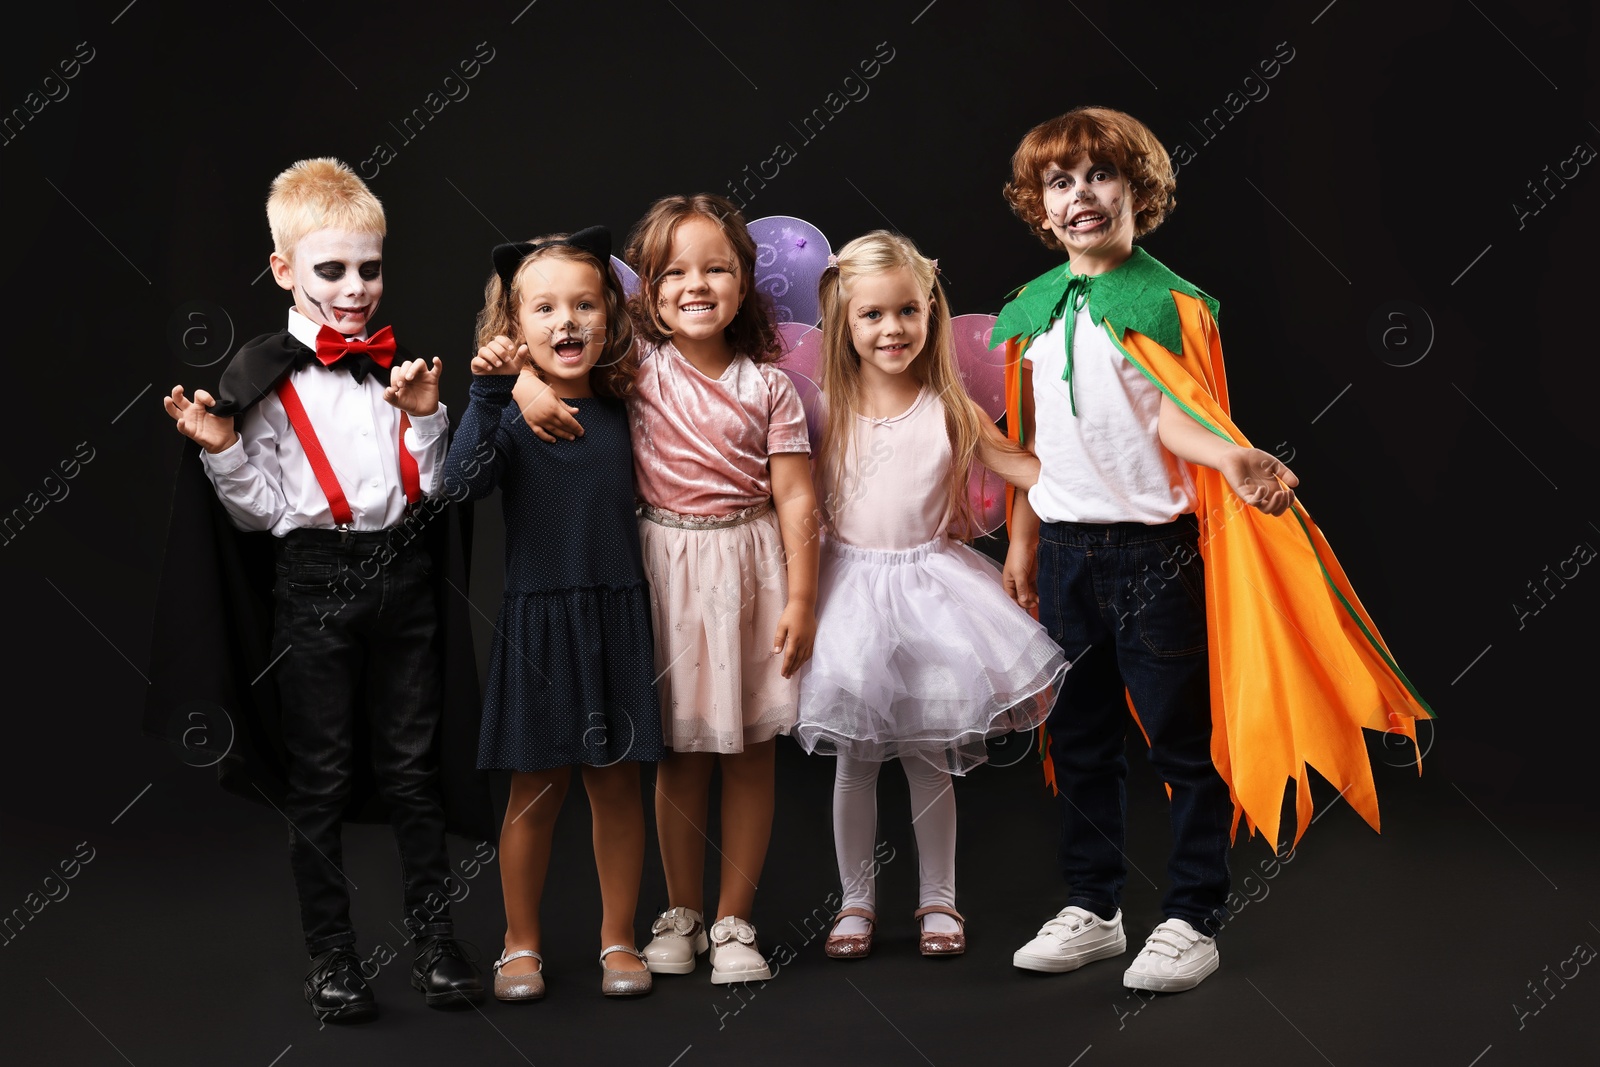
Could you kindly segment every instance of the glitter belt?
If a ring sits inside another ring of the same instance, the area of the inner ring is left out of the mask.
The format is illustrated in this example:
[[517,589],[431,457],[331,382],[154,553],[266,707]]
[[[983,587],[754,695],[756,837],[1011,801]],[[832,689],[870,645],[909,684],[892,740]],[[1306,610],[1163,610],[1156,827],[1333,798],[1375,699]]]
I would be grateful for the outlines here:
[[664,527],[699,531],[728,528],[744,524],[763,516],[772,506],[771,501],[767,500],[727,515],[715,516],[687,515],[647,505],[641,505],[639,514],[648,520]]

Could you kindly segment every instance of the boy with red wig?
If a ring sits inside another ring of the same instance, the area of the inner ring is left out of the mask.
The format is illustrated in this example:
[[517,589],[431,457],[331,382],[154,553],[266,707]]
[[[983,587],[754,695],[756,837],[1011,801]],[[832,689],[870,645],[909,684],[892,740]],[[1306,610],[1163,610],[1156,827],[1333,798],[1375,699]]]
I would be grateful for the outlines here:
[[1336,784],[1376,829],[1377,807],[1361,727],[1375,724],[1413,737],[1413,719],[1428,712],[1392,659],[1294,489],[1298,478],[1274,456],[1252,446],[1230,419],[1216,320],[1217,302],[1133,244],[1159,226],[1175,204],[1171,159],[1149,129],[1129,114],[1084,106],[1035,127],[1020,141],[1005,194],[1015,213],[1067,262],[1030,283],[1004,308],[991,337],[1007,345],[1008,425],[1042,460],[1039,483],[1013,500],[1005,581],[1018,603],[1033,608],[1072,661],[1049,720],[1048,775],[1060,785],[1062,871],[1071,888],[1067,903],[1013,959],[1019,968],[1057,973],[1124,953],[1125,707],[1130,708],[1170,794],[1172,845],[1162,920],[1123,976],[1128,988],[1168,992],[1192,989],[1219,966],[1215,937],[1227,917],[1229,844],[1240,813],[1275,844],[1284,782],[1299,781],[1297,841],[1311,817],[1307,764]]

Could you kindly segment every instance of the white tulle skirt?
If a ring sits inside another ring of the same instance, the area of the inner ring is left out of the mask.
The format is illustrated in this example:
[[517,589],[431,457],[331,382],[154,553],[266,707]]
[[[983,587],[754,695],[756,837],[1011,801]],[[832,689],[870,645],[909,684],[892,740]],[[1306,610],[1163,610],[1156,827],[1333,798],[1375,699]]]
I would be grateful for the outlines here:
[[1047,716],[1068,663],[1045,629],[1004,594],[998,566],[978,552],[954,540],[943,538],[906,551],[868,550],[830,540],[823,547],[818,596],[818,627],[813,656],[802,672],[799,717],[792,734],[808,752],[845,753],[860,759],[883,760],[914,755],[953,773],[961,774],[988,759],[984,739],[1040,725]]

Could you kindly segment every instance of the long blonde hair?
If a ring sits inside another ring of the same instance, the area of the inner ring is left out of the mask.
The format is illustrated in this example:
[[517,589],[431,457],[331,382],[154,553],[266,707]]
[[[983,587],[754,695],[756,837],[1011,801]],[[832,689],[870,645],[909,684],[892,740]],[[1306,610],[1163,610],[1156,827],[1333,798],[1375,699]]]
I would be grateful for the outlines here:
[[[938,280],[936,262],[922,255],[910,240],[888,231],[874,230],[847,243],[836,256],[837,266],[828,266],[819,283],[823,353],[822,389],[828,400],[818,460],[837,491],[843,486],[861,403],[860,358],[854,347],[847,313],[852,283],[858,278],[904,268],[910,270],[920,289],[929,294],[929,321],[926,342],[906,371],[922,386],[931,390],[943,405],[952,455],[947,487],[951,534],[966,539],[979,529],[967,493],[969,475],[986,417],[964,388],[955,363],[948,299]],[[823,501],[825,516],[831,518],[831,501]]]

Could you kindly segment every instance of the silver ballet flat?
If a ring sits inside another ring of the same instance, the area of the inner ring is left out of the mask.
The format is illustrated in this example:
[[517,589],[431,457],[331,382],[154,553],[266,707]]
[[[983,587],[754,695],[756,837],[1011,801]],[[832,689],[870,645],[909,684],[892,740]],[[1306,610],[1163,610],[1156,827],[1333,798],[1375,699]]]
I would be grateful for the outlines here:
[[613,952],[623,952],[638,958],[641,963],[648,963],[644,954],[632,946],[618,944],[602,950],[599,961],[603,972],[601,986],[602,993],[608,996],[635,996],[647,993],[652,989],[652,975],[648,969],[637,971],[614,970],[606,966],[606,957]]
[[[545,994],[545,983],[543,975],[543,958],[539,952],[528,948],[504,954],[493,963],[494,976],[493,991],[496,998],[502,1001],[520,1001],[541,999]],[[520,958],[533,958],[541,965],[538,971],[523,975],[502,975],[502,968],[506,963]]]

